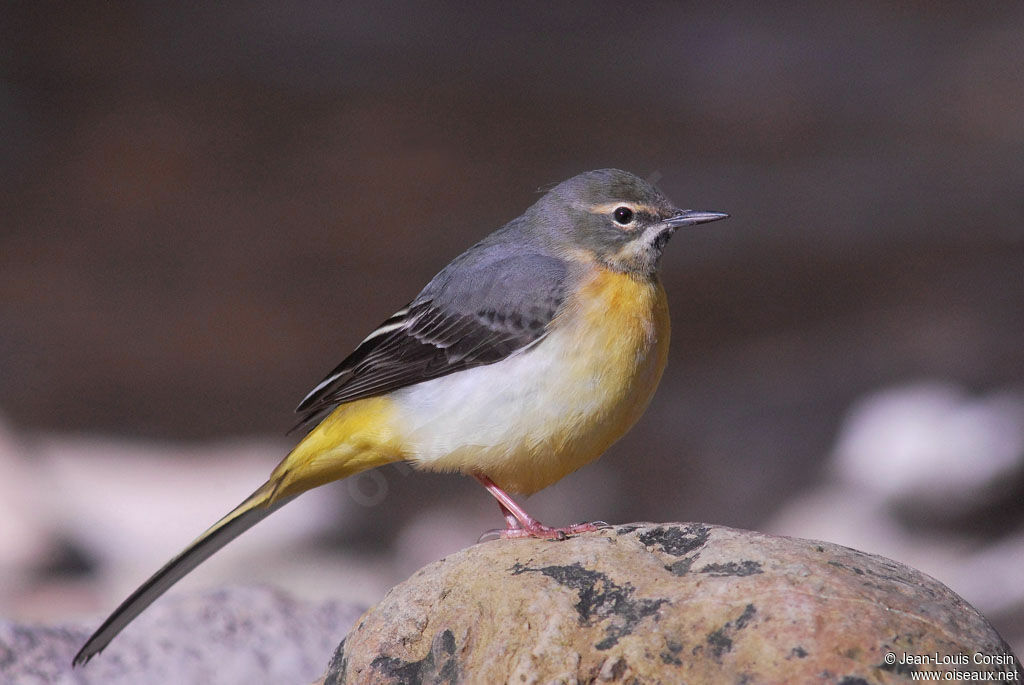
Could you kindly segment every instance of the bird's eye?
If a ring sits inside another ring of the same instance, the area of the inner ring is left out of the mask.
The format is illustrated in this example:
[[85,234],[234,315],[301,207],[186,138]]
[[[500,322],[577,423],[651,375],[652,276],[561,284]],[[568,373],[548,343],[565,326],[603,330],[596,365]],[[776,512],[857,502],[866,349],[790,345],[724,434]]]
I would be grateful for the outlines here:
[[614,210],[613,216],[615,221],[619,224],[624,226],[627,225],[633,221],[635,216],[633,210],[625,206],[620,206]]

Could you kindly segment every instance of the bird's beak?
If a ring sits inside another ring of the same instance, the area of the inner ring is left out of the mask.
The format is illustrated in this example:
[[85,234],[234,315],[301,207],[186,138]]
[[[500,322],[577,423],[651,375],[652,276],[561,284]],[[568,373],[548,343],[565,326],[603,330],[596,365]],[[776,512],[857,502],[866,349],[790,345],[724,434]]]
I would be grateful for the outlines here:
[[659,255],[677,229],[684,226],[689,226],[716,221],[730,216],[724,213],[694,210],[679,210],[676,214],[650,227],[646,235],[651,237],[650,244]]
[[727,213],[693,210],[681,210],[679,213],[663,221],[662,224],[675,229],[682,227],[712,222],[729,217]]

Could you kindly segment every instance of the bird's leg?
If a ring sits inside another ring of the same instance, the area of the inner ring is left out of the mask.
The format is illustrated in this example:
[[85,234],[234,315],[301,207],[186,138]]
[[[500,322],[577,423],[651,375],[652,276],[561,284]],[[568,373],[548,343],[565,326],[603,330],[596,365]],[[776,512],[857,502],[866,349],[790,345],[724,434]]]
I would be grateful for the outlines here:
[[584,523],[558,528],[552,528],[541,523],[532,517],[503,490],[488,477],[481,474],[474,474],[475,478],[480,482],[497,501],[507,522],[507,528],[500,531],[500,537],[506,539],[512,538],[533,537],[547,539],[565,539],[568,535],[599,530],[603,522]]
[[520,529],[521,527],[519,521],[513,513],[503,504],[499,500],[498,504],[507,523],[507,529]]

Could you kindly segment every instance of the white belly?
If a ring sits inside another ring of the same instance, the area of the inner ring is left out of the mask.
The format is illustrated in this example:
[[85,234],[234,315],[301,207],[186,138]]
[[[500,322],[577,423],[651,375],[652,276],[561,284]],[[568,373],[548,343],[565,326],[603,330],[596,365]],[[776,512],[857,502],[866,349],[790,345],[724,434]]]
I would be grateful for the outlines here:
[[[478,457],[483,452],[514,453],[534,443],[546,442],[570,419],[566,413],[589,415],[601,412],[602,405],[595,392],[589,392],[565,372],[571,361],[559,333],[555,332],[536,346],[497,363],[476,367],[412,386],[391,395],[399,409],[408,432],[404,432],[404,443],[415,447],[415,460],[430,463],[470,447]],[[570,398],[574,398],[572,410],[567,412]]]
[[667,313],[653,288],[643,310],[623,316],[612,315],[595,300],[595,312],[579,311],[535,346],[494,364],[476,367],[392,392],[406,458],[429,470],[484,473],[510,491],[529,493],[541,489],[592,460],[629,429],[646,407],[664,368],[668,339]]

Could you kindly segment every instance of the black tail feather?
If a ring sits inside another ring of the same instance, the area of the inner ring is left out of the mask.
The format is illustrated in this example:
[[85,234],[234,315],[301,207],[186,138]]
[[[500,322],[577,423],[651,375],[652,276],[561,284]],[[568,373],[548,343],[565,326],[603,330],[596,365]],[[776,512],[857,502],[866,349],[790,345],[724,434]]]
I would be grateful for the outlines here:
[[179,580],[239,535],[281,507],[294,497],[289,497],[269,503],[269,484],[266,484],[200,536],[189,546],[166,564],[130,595],[107,619],[87,641],[74,658],[73,666],[82,665],[105,648],[114,637],[146,608]]

